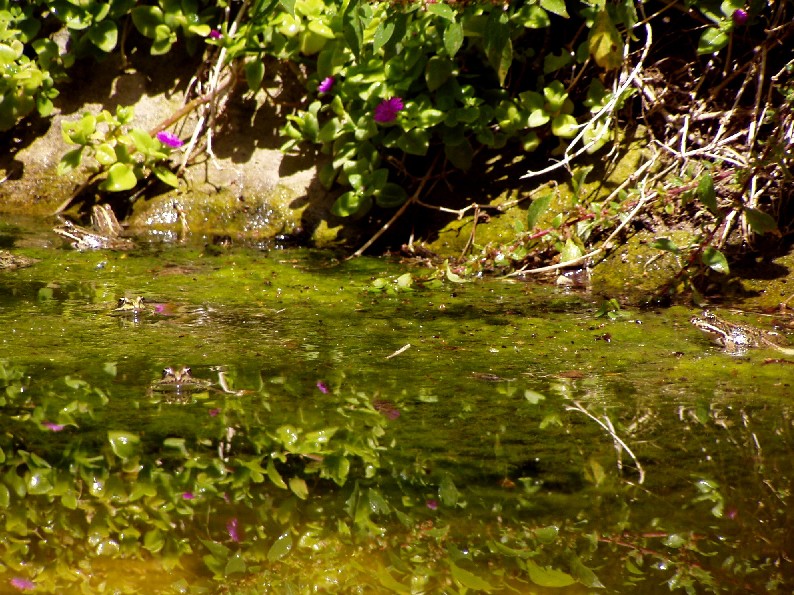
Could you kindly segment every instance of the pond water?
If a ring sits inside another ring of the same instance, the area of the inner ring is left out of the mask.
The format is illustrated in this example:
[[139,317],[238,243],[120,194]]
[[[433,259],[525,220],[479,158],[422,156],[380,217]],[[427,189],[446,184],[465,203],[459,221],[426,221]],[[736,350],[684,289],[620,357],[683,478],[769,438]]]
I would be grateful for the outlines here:
[[[794,588],[792,494],[794,368],[779,353],[757,350],[738,358],[725,354],[688,324],[691,309],[631,310],[599,318],[600,296],[547,286],[496,280],[457,283],[383,259],[338,260],[329,254],[302,250],[206,249],[201,246],[148,248],[129,253],[80,253],[21,238],[22,253],[41,259],[29,268],[0,273],[0,527],[0,593],[289,593],[334,592],[460,593],[469,592],[546,593],[790,592]],[[120,297],[146,299],[139,312],[116,311]]]

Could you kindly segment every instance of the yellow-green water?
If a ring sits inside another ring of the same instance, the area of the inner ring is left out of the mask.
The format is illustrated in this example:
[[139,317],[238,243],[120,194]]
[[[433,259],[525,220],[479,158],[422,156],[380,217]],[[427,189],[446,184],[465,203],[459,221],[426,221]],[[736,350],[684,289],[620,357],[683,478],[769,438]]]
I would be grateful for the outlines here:
[[[414,269],[412,291],[372,293],[373,281],[383,279],[390,288],[408,269],[382,258],[340,262],[330,254],[308,251],[233,249],[217,252],[195,247],[144,248],[134,253],[82,253],[36,246],[22,251],[41,260],[30,268],[0,273],[0,528],[0,593],[162,593],[457,592],[586,593],[604,586],[610,592],[788,592],[794,586],[790,508],[794,368],[764,351],[737,358],[721,353],[688,324],[690,309],[624,310],[614,319],[595,317],[602,297],[550,287],[496,281],[419,283],[428,271]],[[214,382],[213,387],[177,396],[155,388],[165,366],[190,366],[194,376]],[[138,318],[111,314],[119,297],[141,295],[155,308]]]

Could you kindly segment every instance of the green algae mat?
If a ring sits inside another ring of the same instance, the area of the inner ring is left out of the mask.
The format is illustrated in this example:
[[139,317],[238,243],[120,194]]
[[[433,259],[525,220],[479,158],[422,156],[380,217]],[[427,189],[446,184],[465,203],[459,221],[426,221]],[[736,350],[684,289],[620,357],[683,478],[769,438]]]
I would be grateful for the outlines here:
[[714,347],[688,322],[692,309],[626,310],[599,317],[599,296],[513,282],[444,278],[423,282],[429,273],[382,259],[338,260],[328,253],[299,250],[205,250],[200,247],[149,248],[127,254],[31,248],[22,251],[40,261],[28,268],[0,273],[0,593],[595,593],[786,593],[794,589],[792,495],[794,367],[777,353],[757,349],[735,358]]

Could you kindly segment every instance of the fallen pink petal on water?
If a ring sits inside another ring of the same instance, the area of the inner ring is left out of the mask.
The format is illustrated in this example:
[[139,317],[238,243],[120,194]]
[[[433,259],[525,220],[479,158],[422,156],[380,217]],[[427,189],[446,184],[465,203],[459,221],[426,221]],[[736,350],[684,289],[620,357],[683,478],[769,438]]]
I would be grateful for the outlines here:
[[58,424],[51,422],[43,422],[42,425],[49,430],[54,432],[58,432],[62,431],[65,427],[66,426],[62,424]]
[[31,590],[35,589],[35,584],[30,580],[18,577],[13,577],[15,578],[10,579],[10,584],[17,589],[23,591]]
[[226,525],[227,530],[230,538],[233,542],[238,543],[240,542],[240,538],[238,530],[238,520],[236,517],[229,520]]
[[325,382],[321,381],[318,381],[316,385],[318,389],[319,389],[321,393],[326,394],[329,392],[329,389]]

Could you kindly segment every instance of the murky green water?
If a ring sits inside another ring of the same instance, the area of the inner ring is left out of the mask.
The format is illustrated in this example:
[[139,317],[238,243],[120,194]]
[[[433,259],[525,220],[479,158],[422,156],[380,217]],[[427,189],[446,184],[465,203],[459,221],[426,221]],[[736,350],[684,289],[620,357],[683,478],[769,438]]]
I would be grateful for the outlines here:
[[[479,592],[557,593],[614,592],[790,592],[794,585],[791,495],[793,441],[791,405],[794,368],[767,351],[736,358],[719,352],[688,324],[689,309],[626,310],[614,320],[594,317],[601,300],[588,294],[502,281],[415,283],[411,292],[371,293],[374,279],[393,281],[406,270],[386,260],[366,259],[342,264],[326,253],[234,249],[211,254],[196,246],[122,254],[27,248],[25,253],[42,259],[32,268],[0,273],[0,404],[2,411],[0,470],[0,593],[25,591],[53,593]],[[174,388],[157,384],[163,368],[189,366],[202,385]],[[112,315],[118,298],[145,296],[151,309],[137,316]]]

